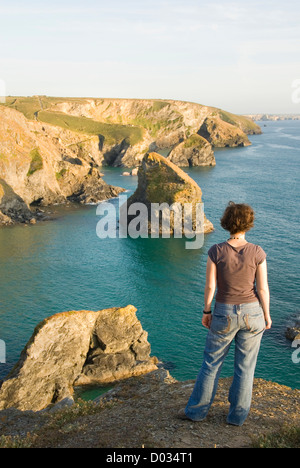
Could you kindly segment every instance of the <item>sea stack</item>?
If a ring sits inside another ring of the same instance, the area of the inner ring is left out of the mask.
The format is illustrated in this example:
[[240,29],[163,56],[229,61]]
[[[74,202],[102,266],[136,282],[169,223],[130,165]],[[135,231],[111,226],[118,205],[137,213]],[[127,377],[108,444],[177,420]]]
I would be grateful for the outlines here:
[[173,148],[168,157],[168,160],[181,167],[188,166],[215,166],[216,162],[212,146],[207,140],[198,134],[194,134]]
[[[147,207],[148,217],[148,231],[153,233],[151,224],[152,220],[151,215],[151,205],[156,204],[166,204],[170,207],[175,203],[179,204],[183,208],[185,204],[190,204],[193,208],[193,227],[194,225],[194,217],[196,206],[202,203],[202,190],[192,178],[176,165],[158,153],[153,152],[145,154],[138,172],[138,186],[136,191],[129,199],[127,205],[128,214],[127,219],[129,224],[133,218],[130,215],[130,207],[135,203],[141,203]],[[204,216],[204,223],[203,228],[205,234],[214,230],[212,223]],[[170,221],[170,235],[174,235],[174,215]],[[160,225],[160,234],[161,232],[161,223]]]

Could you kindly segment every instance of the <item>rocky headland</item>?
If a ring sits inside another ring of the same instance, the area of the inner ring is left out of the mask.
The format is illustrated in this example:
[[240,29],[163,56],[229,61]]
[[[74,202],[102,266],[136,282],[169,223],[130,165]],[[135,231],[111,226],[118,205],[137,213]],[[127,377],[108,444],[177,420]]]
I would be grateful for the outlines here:
[[0,218],[3,224],[11,224],[15,222],[27,222],[38,218],[34,207],[73,202],[84,203],[98,202],[118,195],[124,189],[108,185],[101,177],[98,144],[98,138],[93,137],[27,119],[22,113],[12,109],[0,106]]
[[261,132],[261,128],[250,119],[200,104],[176,101],[121,99],[55,98],[44,96],[32,97],[8,97],[5,103],[0,104],[0,176],[1,182],[0,197],[0,224],[11,224],[15,222],[28,222],[40,219],[33,207],[73,202],[88,203],[92,202],[96,203],[118,195],[123,189],[107,185],[102,179],[101,168],[107,166],[139,167],[147,151],[168,150],[170,161],[180,166],[215,166],[213,147],[246,146],[250,143],[247,135]]
[[224,121],[218,116],[210,116],[205,119],[199,130],[199,134],[210,143],[213,147],[217,148],[232,147],[241,147],[250,146],[251,144],[246,134],[240,128],[236,127],[234,133],[232,130],[232,124]]
[[251,115],[246,115],[245,117],[254,121],[276,121],[295,120],[300,120],[300,115],[298,114],[249,114]]
[[[101,310],[97,312],[85,311],[74,311],[61,313],[48,318],[39,324],[15,367],[3,382],[0,391],[0,447],[27,448],[229,448],[252,447],[254,438],[263,437],[289,427],[293,433],[300,424],[299,408],[300,400],[300,390],[255,378],[251,413],[243,427],[234,427],[226,424],[226,417],[229,409],[228,396],[231,378],[221,379],[215,400],[206,420],[200,423],[180,420],[177,416],[178,410],[185,407],[196,380],[176,381],[156,358],[150,357],[150,345],[133,306]],[[93,401],[84,402],[74,395],[75,385],[86,385],[91,382],[101,384],[110,382],[113,388]]]
[[123,308],[115,308],[105,309],[97,312],[87,311],[71,311],[57,314],[46,319],[37,326],[31,338],[21,354],[20,359],[13,369],[1,384],[0,393],[0,410],[12,407],[24,411],[28,410],[39,411],[65,400],[72,401],[75,385],[105,384],[149,372],[156,369],[158,360],[154,357],[150,357],[150,345],[147,340],[147,335],[136,316],[136,308],[130,305]]

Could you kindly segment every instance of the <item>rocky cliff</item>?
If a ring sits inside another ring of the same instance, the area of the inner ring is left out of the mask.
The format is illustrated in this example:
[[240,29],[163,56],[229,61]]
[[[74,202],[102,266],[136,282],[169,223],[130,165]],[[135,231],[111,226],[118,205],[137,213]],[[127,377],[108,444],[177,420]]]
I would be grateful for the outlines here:
[[[206,420],[200,423],[178,419],[177,412],[186,405],[195,384],[195,380],[181,382],[174,379],[155,358],[150,358],[150,345],[147,340],[147,335],[136,316],[136,310],[132,305],[122,308],[111,308],[96,312],[86,311],[74,311],[57,314],[46,319],[38,325],[15,367],[0,386],[0,448],[148,448],[237,448],[253,446],[253,438],[264,437],[283,428],[287,433],[299,435],[300,419],[299,411],[300,390],[258,379],[254,382],[252,409],[247,420],[242,427],[229,426],[226,422],[229,407],[228,396],[232,378],[220,379],[217,394]],[[101,383],[114,382],[113,388],[93,402],[82,402],[73,393],[74,384]],[[280,447],[287,443],[280,433],[279,438]],[[299,448],[295,439],[291,448]]]
[[185,140],[174,147],[168,156],[168,160],[174,163],[178,166],[182,167],[187,166],[215,166],[216,164],[213,148],[209,141],[197,134],[195,134]]
[[201,126],[199,130],[199,134],[210,143],[214,147],[220,148],[225,147],[239,147],[248,146],[251,144],[246,134],[240,128],[236,127],[232,131],[232,124],[224,121],[218,116],[208,116],[204,121]]
[[99,149],[99,137],[81,134],[55,126],[29,120],[21,113],[15,110],[0,106],[0,222],[7,224],[18,221],[25,222],[35,217],[30,211],[29,205],[48,205],[73,201],[85,203],[102,201],[117,195],[124,189],[110,186],[103,181],[100,170],[101,160]]
[[10,225],[16,222],[29,222],[34,223],[36,220],[34,215],[29,208],[22,198],[14,192],[14,191],[4,180],[0,178],[0,225]]
[[[120,454],[124,448],[137,449],[134,453],[150,458],[149,451],[155,452],[161,448],[165,453],[175,449],[186,454],[193,448],[260,448],[262,442],[268,442],[268,448],[299,448],[299,437],[300,417],[299,413],[300,391],[260,379],[255,379],[254,383],[252,409],[246,422],[242,427],[229,426],[225,421],[229,410],[228,395],[232,378],[220,379],[217,394],[207,419],[199,423],[177,419],[177,412],[186,405],[195,384],[195,380],[177,381],[165,370],[160,368],[145,375],[125,380],[119,383],[109,392],[93,402],[77,402],[72,406],[43,412],[19,411],[12,408],[0,411],[0,447],[17,448],[108,448],[110,454]],[[193,452],[193,462],[197,454]]]
[[[246,144],[250,144],[247,134],[261,133],[261,128],[250,119],[232,114],[215,108],[187,102],[167,100],[109,99],[52,98],[44,96],[35,96],[30,98],[7,98],[6,107],[19,111],[30,121],[35,121],[86,135],[95,143],[93,154],[97,156],[97,161],[104,165],[125,166],[129,167],[136,166],[141,160],[145,152],[165,148],[171,148],[186,140],[193,135],[201,134],[200,129],[207,118],[214,118],[216,127],[227,128],[222,142],[218,141],[218,145],[235,146],[240,145],[242,141]],[[199,140],[195,143],[199,150]],[[197,164],[196,158],[191,164]],[[97,136],[93,141],[92,135]],[[88,138],[82,138],[83,142]]]
[[38,411],[66,399],[73,401],[73,389],[75,385],[104,384],[149,372],[156,369],[157,358],[150,358],[150,345],[147,340],[147,335],[136,316],[136,310],[132,305],[124,308],[115,308],[105,309],[97,312],[87,311],[73,311],[57,314],[46,319],[37,326],[33,335],[24,349],[18,362],[12,371],[2,383],[0,390],[0,410],[12,407],[25,411],[29,410]]
[[[213,147],[232,146],[246,146],[250,143],[246,134],[261,133],[260,127],[250,120],[218,109],[187,102],[154,100],[54,98],[43,96],[8,98],[5,103],[0,104],[0,177],[3,182],[0,196],[5,190],[6,196],[0,198],[0,224],[7,224],[18,221],[26,222],[35,219],[34,213],[27,212],[31,204],[46,205],[76,201],[83,203],[101,201],[117,195],[122,189],[108,186],[101,178],[101,167],[105,165],[135,167],[140,165],[146,152],[161,149],[172,150],[168,158],[177,165],[190,166],[215,165]],[[10,192],[9,203],[7,196]]]

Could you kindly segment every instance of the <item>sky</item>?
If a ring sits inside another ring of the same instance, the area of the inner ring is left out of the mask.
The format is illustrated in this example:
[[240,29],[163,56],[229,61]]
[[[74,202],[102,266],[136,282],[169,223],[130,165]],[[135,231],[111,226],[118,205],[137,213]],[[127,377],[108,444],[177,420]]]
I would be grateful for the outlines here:
[[13,96],[42,95],[55,96],[162,99],[184,100],[217,107],[239,114],[266,113],[300,113],[300,2],[292,0],[231,1],[173,0],[77,0],[27,1],[0,0],[0,93]]

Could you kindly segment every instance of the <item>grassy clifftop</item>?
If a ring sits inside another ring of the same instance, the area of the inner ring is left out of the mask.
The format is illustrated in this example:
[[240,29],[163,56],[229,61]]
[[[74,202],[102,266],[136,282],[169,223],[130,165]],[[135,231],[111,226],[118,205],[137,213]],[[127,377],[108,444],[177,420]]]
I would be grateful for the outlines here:
[[[260,127],[246,117],[235,115],[224,110],[195,103],[174,100],[94,98],[71,98],[40,96],[31,97],[8,97],[5,103],[0,106],[1,113],[10,116],[10,126],[3,122],[4,134],[12,130],[15,126],[14,122],[22,121],[22,126],[35,133],[33,144],[28,153],[41,145],[40,136],[48,137],[53,134],[57,134],[56,140],[52,138],[52,142],[57,146],[64,138],[60,135],[72,134],[71,141],[61,154],[68,152],[73,148],[75,157],[82,157],[79,149],[83,147],[85,142],[95,139],[93,153],[97,160],[97,165],[132,167],[140,166],[145,153],[164,149],[169,151],[173,149],[172,160],[176,165],[214,165],[213,147],[226,147],[247,146],[251,144],[247,135],[261,133]],[[7,145],[0,146],[0,157],[4,156],[9,159],[20,150],[19,142],[24,150],[24,142],[16,133],[15,146],[11,148],[9,156]],[[60,173],[65,168],[59,167],[56,172]],[[203,145],[199,145],[201,135]],[[74,144],[81,146],[76,150]],[[87,147],[86,154],[91,154]],[[64,178],[59,176],[59,181]]]
[[[139,127],[134,127],[118,124],[111,124],[106,122],[102,122],[83,116],[75,116],[53,110],[56,104],[62,101],[58,98],[53,98],[32,96],[34,97],[25,97],[7,98],[5,105],[18,111],[24,114],[25,117],[30,120],[35,120],[63,128],[69,130],[86,134],[98,135],[102,135],[108,144],[117,144],[124,140],[128,140],[128,144],[132,146],[143,140],[143,130]],[[82,100],[72,100],[71,98],[70,102],[80,104]]]
[[278,384],[255,378],[252,409],[248,419],[242,428],[226,425],[226,417],[229,409],[228,394],[232,379],[221,379],[214,403],[206,420],[200,424],[177,419],[178,410],[185,406],[195,383],[191,380],[180,382],[175,380],[163,368],[143,376],[126,380],[116,385],[112,391],[95,402],[78,400],[72,407],[63,408],[55,413],[18,412],[14,410],[6,410],[0,419],[0,448],[121,448],[150,449],[157,448],[168,449],[185,448],[187,452],[192,448],[299,448],[300,425],[299,416],[299,390],[293,390]]
[[37,120],[74,131],[92,134],[102,135],[110,143],[118,143],[126,138],[131,146],[143,141],[144,130],[154,139],[160,138],[165,135],[181,130],[185,133],[185,138],[197,132],[206,117],[216,115],[223,121],[240,129],[247,134],[261,133],[260,127],[251,120],[245,117],[236,115],[223,110],[194,103],[168,100],[114,99],[72,98],[63,98],[43,96],[33,96],[31,97],[8,97],[4,105],[19,111],[29,120]]

